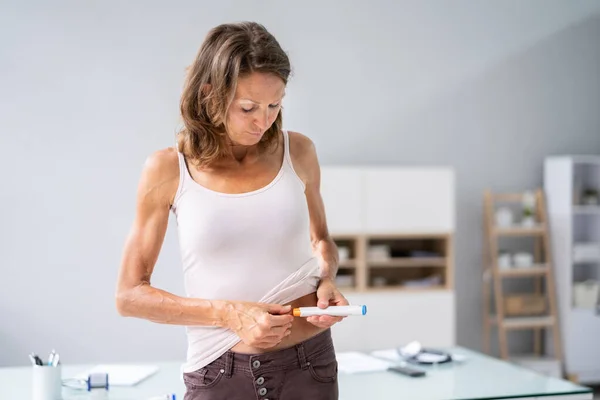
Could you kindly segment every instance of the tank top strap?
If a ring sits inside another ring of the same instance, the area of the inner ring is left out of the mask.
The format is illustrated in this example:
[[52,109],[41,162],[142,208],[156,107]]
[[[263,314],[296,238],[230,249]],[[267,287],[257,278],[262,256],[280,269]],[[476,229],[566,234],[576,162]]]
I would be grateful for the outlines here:
[[298,182],[299,182],[303,190],[306,188],[304,183],[296,172],[293,165],[290,153],[290,145],[289,132],[286,130],[282,130],[284,139],[284,163]]
[[186,187],[189,183],[188,181],[192,179],[187,167],[186,160],[185,162],[185,157],[182,152],[177,151],[179,167],[179,182],[177,191],[174,198],[174,205],[176,205],[180,196],[184,191]]
[[289,140],[289,134],[287,130],[283,130],[284,146],[284,155],[286,162],[288,162],[290,166],[291,164],[291,158],[289,149],[290,145]]

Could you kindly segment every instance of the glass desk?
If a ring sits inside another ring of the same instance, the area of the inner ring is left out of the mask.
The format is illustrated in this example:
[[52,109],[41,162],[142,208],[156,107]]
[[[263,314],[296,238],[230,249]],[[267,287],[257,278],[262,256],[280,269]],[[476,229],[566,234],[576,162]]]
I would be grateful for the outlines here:
[[351,374],[339,374],[340,393],[340,399],[349,400],[367,399],[371,400],[394,399],[421,400],[463,400],[514,399],[576,400],[593,399],[593,394],[590,388],[574,384],[568,381],[549,377],[507,362],[459,347],[445,349],[452,353],[464,355],[467,359],[460,363],[448,363],[435,366],[418,366],[428,372],[425,377],[413,378],[392,372],[382,372]]
[[[524,368],[459,347],[448,349],[468,358],[459,364],[444,364],[427,368],[427,376],[420,378],[411,378],[390,371],[353,374],[339,373],[340,400],[381,400],[385,399],[420,400],[469,400],[504,399],[587,400],[594,398],[591,389],[566,381],[544,376]],[[182,400],[185,390],[180,373],[181,362],[156,363],[160,368],[157,373],[133,387],[111,387],[108,397],[103,397],[110,400],[143,400],[162,394],[175,393],[178,400]],[[31,399],[32,367],[0,368],[0,399]],[[69,378],[89,369],[92,365],[64,365],[62,370],[64,378]],[[63,400],[91,399],[87,392],[63,388]]]

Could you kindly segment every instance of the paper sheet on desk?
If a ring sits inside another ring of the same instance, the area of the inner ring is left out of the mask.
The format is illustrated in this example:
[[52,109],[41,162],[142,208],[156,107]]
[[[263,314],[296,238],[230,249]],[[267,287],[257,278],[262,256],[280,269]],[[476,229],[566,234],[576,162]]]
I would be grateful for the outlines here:
[[75,379],[87,379],[89,374],[94,373],[108,373],[109,386],[131,386],[135,385],[158,371],[158,366],[150,365],[115,365],[105,364],[103,365],[98,365],[77,375]]
[[376,350],[371,352],[370,355],[379,359],[382,359],[394,362],[400,361],[402,360],[398,353],[399,352],[395,349],[385,349],[381,350]]
[[387,370],[392,363],[376,358],[370,356],[366,354],[358,352],[343,352],[335,354],[338,362],[338,371],[351,374],[356,373],[370,372],[383,371]]

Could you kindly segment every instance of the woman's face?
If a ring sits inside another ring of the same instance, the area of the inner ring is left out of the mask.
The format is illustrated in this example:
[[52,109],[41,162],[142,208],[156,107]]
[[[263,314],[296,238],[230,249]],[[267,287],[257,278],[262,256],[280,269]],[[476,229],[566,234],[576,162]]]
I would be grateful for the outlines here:
[[285,84],[280,78],[273,74],[254,72],[247,76],[239,78],[234,98],[228,110],[227,119],[228,135],[234,144],[249,146],[257,144],[261,139],[263,135],[272,125],[281,109],[281,102],[285,93]]

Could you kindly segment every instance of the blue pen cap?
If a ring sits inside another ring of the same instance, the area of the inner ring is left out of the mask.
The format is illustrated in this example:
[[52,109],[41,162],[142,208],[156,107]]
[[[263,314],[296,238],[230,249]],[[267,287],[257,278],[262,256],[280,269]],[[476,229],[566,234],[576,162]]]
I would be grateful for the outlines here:
[[367,311],[367,307],[368,306],[364,305],[362,307],[362,315],[366,315]]

